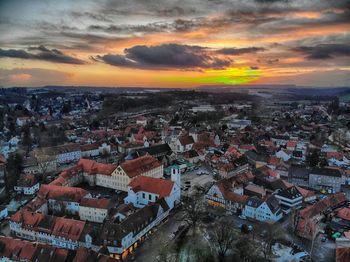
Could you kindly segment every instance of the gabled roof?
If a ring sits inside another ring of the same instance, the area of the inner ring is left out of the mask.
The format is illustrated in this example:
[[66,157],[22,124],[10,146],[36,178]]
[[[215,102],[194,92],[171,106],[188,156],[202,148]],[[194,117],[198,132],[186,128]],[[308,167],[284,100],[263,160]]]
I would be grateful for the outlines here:
[[149,155],[145,155],[135,159],[126,161],[120,165],[121,167],[127,175],[131,178],[141,175],[143,173],[147,172],[160,166],[161,166],[161,164],[158,160],[153,157]]
[[279,201],[276,197],[272,195],[272,196],[269,197],[266,201],[266,203],[270,209],[272,213],[275,213],[279,211],[280,209]]
[[194,142],[193,137],[188,135],[184,135],[179,137],[179,142],[182,143],[180,144],[184,146],[186,145],[193,144]]
[[310,174],[318,175],[323,176],[324,176],[341,177],[342,175],[339,169],[331,168],[315,168],[311,170]]
[[110,164],[99,163],[95,161],[87,159],[80,159],[77,165],[82,167],[84,172],[90,174],[96,174],[111,175],[113,172],[117,167],[116,165]]
[[111,202],[109,199],[103,198],[99,199],[95,198],[83,198],[80,203],[80,206],[95,208],[102,209],[107,209],[111,206]]
[[350,247],[344,247],[342,248],[337,248],[336,251],[336,262],[346,262],[350,261]]
[[138,176],[130,182],[128,186],[130,186],[135,193],[141,191],[157,194],[159,198],[168,197],[170,194],[174,186],[174,182],[170,180],[161,179],[159,178],[155,178],[144,176]]
[[342,219],[350,221],[350,208],[340,208],[342,209],[338,210],[338,214],[337,212],[338,217],[342,218]]
[[65,238],[68,239],[77,240],[79,239],[84,228],[86,222],[84,221],[69,219],[64,218],[60,217],[56,217],[56,222],[52,231],[52,234],[56,236],[60,236]]
[[163,155],[167,155],[171,154],[172,151],[170,147],[167,143],[164,144],[156,145],[144,148],[138,149],[137,149],[134,151],[140,152],[144,152],[149,154],[153,156],[156,155],[162,154]]
[[314,217],[314,216],[323,212],[329,208],[332,207],[336,206],[346,201],[345,194],[343,193],[338,193],[329,196],[319,201],[313,205],[300,210],[299,215],[303,218],[309,218]]
[[236,203],[240,203],[242,204],[246,202],[248,198],[248,196],[244,195],[240,195],[236,193],[232,192],[233,187],[232,184],[234,180],[234,178],[231,178],[227,179],[223,179],[217,182],[217,185],[225,200],[227,200]]
[[70,187],[65,187],[53,185],[42,185],[38,193],[38,197],[39,196],[46,199],[52,199],[66,201],[76,202],[80,202],[85,196],[89,194],[89,192],[85,190],[80,188]]
[[264,201],[256,197],[251,197],[247,200],[246,205],[246,206],[250,206],[251,207],[256,208],[263,204],[264,202]]

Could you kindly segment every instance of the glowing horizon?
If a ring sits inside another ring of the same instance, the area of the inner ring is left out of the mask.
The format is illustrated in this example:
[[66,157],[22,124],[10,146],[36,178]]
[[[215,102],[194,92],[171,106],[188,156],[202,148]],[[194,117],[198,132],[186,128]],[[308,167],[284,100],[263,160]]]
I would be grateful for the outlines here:
[[270,1],[254,0],[241,1],[237,0],[229,1],[190,0],[180,4],[176,1],[162,1],[150,0],[145,3],[137,0],[123,1],[71,1],[65,0],[57,2],[33,0],[23,1],[0,1],[0,34],[0,86],[33,86],[56,85],[95,86],[193,87],[198,85],[291,84],[309,86],[346,86],[350,81],[350,34],[349,11],[346,0],[341,0],[322,2],[315,0]]

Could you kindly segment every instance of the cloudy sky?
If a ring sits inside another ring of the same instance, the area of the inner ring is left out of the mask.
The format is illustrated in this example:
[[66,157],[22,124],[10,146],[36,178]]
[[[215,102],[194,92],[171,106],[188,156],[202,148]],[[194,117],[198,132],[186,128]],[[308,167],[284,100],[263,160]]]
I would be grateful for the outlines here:
[[61,85],[184,87],[203,85],[232,84],[293,84],[311,86],[344,86],[350,83],[350,6],[348,0],[166,0],[74,0],[69,1],[39,0],[0,0],[0,86],[26,86]]

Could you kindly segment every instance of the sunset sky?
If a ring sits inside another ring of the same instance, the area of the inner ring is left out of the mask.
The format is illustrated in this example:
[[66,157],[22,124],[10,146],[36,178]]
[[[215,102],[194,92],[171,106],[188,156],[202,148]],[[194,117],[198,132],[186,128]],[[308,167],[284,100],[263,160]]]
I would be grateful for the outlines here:
[[292,84],[308,86],[350,86],[350,6],[348,0],[172,0],[99,0],[93,1],[35,0],[0,0],[0,86],[32,86],[55,85],[172,87],[192,87],[202,85],[247,84]]

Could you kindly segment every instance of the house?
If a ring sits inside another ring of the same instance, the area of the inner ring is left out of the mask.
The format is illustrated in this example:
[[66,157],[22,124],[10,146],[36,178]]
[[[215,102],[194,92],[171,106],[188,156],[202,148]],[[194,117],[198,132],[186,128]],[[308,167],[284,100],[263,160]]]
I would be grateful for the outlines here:
[[298,142],[294,140],[289,140],[286,145],[286,149],[290,151],[294,151],[296,148]]
[[139,125],[146,126],[147,124],[147,118],[143,116],[141,116],[136,119],[136,124]]
[[282,218],[283,214],[278,199],[274,196],[270,196],[267,200],[263,200],[255,197],[250,197],[247,201],[244,207],[243,214],[244,215],[248,218],[254,219],[263,222],[271,221],[274,222],[278,221]]
[[309,187],[319,190],[324,190],[330,193],[340,192],[341,190],[341,185],[346,183],[345,182],[345,177],[344,177],[339,169],[331,168],[315,168],[310,171],[309,180]]
[[286,146],[286,144],[287,144],[289,140],[289,136],[281,135],[275,135],[271,137],[271,140],[278,146]]
[[99,199],[95,198],[84,198],[80,201],[79,210],[79,214],[80,220],[89,221],[97,223],[103,223],[103,222],[107,215],[112,203],[109,199],[103,198]]
[[183,152],[191,150],[194,143],[192,136],[186,135],[181,135],[176,141],[175,146],[175,150],[173,150],[177,153],[183,153]]
[[346,200],[345,195],[346,194],[340,193],[329,195],[329,196],[319,201],[314,204],[303,209],[298,212],[298,218],[296,231],[298,236],[311,240],[316,233],[320,231],[320,227],[319,224],[323,218],[325,210],[333,210],[344,204]]
[[338,262],[346,262],[350,261],[350,247],[337,247],[336,250],[336,256],[335,261]]
[[17,125],[21,127],[22,127],[28,123],[29,123],[30,119],[30,117],[17,117],[16,122]]
[[251,120],[239,119],[233,119],[229,121],[226,124],[229,129],[243,129],[249,126],[251,126],[252,123]]
[[67,163],[75,161],[78,161],[81,157],[81,148],[79,144],[76,144],[72,143],[70,144],[66,144],[53,147],[54,151],[55,149],[56,155],[57,163],[61,164],[63,163]]
[[148,154],[159,160],[164,166],[168,166],[169,165],[172,158],[173,153],[169,145],[165,143],[165,144],[154,145],[149,147],[137,149],[134,152],[130,153],[134,156],[132,157],[135,158],[139,157],[143,155]]
[[206,194],[205,198],[210,205],[222,207],[231,212],[240,214],[242,212],[244,205],[248,198],[248,196],[243,195],[243,192],[235,191],[234,184],[235,178],[228,178],[230,179],[225,178],[212,185]]
[[82,236],[86,221],[75,220],[59,217],[45,215],[40,213],[36,213],[24,210],[21,210],[11,216],[10,225],[10,229],[12,234],[19,238],[27,239],[33,241],[38,241],[62,248],[76,250],[79,246],[79,240]]
[[145,155],[135,159],[126,161],[118,166],[111,164],[107,164],[99,163],[95,161],[86,159],[81,159],[76,165],[65,170],[61,173],[57,179],[50,183],[50,185],[63,186],[75,186],[83,182],[87,182],[91,186],[99,186],[127,192],[127,187],[131,180],[140,175],[155,177],[159,178],[163,176],[163,165],[155,158],[149,155]]
[[74,251],[56,247],[51,245],[40,242],[31,242],[24,240],[17,239],[10,237],[4,236],[0,236],[0,244],[1,248],[0,255],[2,261],[50,261],[54,262],[67,261],[78,262],[85,261],[108,262],[115,262],[116,260],[112,258],[102,254],[86,248],[81,247]]
[[248,162],[256,168],[262,167],[263,166],[267,164],[267,156],[262,154],[258,154],[256,151],[250,150],[244,153],[248,160]]
[[83,145],[80,146],[81,150],[81,156],[82,158],[93,157],[99,156],[100,152],[99,151],[99,143],[95,143],[91,144],[87,144]]
[[244,189],[244,195],[250,196],[254,196],[260,198],[265,198],[266,194],[266,191],[263,187],[259,187],[259,186],[252,184],[248,184]]
[[308,187],[309,185],[309,170],[304,166],[296,165],[292,165],[289,167],[288,174],[288,182],[289,182],[295,185],[303,187]]
[[174,208],[175,204],[180,202],[181,191],[180,172],[178,168],[172,168],[171,173],[171,180],[167,180],[163,179],[144,176],[139,176],[132,180],[128,186],[128,196],[123,200],[127,204],[132,203],[136,208],[141,208],[162,198],[166,201],[170,209]]
[[138,176],[147,176],[157,178],[163,177],[163,165],[155,158],[149,155],[145,155],[138,158],[132,160],[128,160],[123,163],[116,168],[111,175],[111,179],[105,180],[101,186],[107,187],[127,192],[128,190],[128,186],[131,181]]
[[21,175],[18,181],[16,186],[14,186],[14,189],[18,194],[31,195],[35,194],[39,189],[40,186],[39,183],[34,175],[30,174],[31,175],[23,175],[25,174]]
[[8,217],[8,210],[6,205],[0,205],[0,221],[7,217]]
[[164,220],[169,214],[170,209],[165,200],[162,198],[148,205],[127,216],[123,214],[117,213],[106,220],[100,234],[101,238],[104,242],[111,257],[118,259],[123,259],[139,245],[145,238],[145,236]]
[[277,155],[275,156],[281,159],[285,162],[287,162],[290,158],[291,160],[292,154],[292,152],[290,151],[288,151],[284,149],[280,149],[278,152],[277,151],[275,155]]
[[337,217],[338,217],[344,220],[350,221],[350,208],[346,207],[342,207],[344,208],[340,208],[337,212]]
[[194,163],[198,163],[200,159],[200,157],[196,150],[192,149],[184,153],[183,154],[184,159],[185,159],[191,163],[194,164]]
[[280,202],[280,204],[283,210],[287,213],[289,213],[292,209],[296,209],[300,208],[303,202],[303,196],[295,186],[293,186],[286,189],[280,190],[274,195]]
[[48,200],[48,209],[54,212],[66,212],[70,214],[79,214],[79,205],[84,197],[90,198],[91,194],[87,191],[83,189],[79,188],[71,187],[67,187],[52,185],[42,185],[37,195],[47,200]]
[[218,163],[216,169],[217,169],[219,174],[221,178],[227,178],[233,175],[235,170],[235,166],[231,163]]

